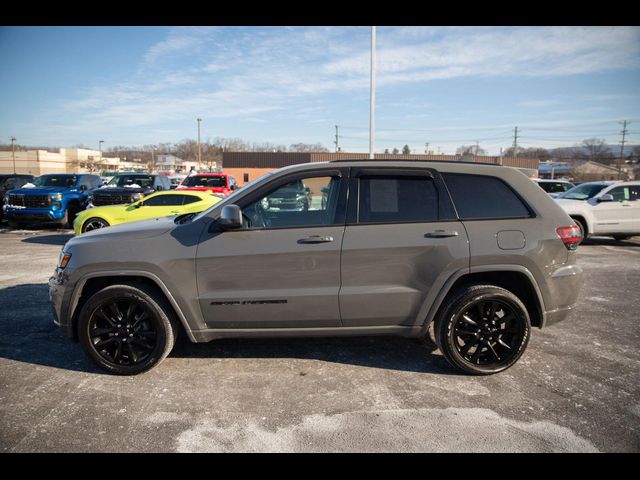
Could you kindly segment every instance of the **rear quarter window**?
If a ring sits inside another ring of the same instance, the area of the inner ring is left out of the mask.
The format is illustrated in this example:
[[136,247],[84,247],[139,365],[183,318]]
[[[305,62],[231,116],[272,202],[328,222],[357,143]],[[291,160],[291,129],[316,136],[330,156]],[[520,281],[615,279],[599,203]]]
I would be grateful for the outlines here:
[[490,176],[465,174],[443,173],[442,176],[450,193],[460,219],[491,219],[531,217],[532,213],[511,187],[499,178]]

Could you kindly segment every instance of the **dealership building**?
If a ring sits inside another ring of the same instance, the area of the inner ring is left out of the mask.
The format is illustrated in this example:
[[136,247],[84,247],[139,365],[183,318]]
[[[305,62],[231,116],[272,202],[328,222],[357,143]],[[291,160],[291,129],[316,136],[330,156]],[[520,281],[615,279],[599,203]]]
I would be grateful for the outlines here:
[[[355,159],[368,159],[368,153],[309,153],[287,152],[223,152],[222,157],[222,171],[234,176],[241,186],[258,178],[278,168],[296,164]],[[511,158],[496,156],[472,156],[412,154],[407,155],[397,154],[375,154],[375,160],[402,159],[412,161],[424,160],[433,161],[459,161],[483,163],[516,167],[532,178],[537,178],[539,160],[526,158]]]

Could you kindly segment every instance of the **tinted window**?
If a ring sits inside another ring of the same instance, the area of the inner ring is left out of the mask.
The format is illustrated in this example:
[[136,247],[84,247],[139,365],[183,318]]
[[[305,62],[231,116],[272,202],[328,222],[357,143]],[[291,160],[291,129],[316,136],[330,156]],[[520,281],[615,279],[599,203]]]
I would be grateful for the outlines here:
[[563,182],[539,182],[538,185],[544,190],[548,193],[554,193],[563,192],[571,188],[571,185]]
[[194,176],[188,177],[183,181],[182,185],[189,187],[212,187],[217,188],[222,187],[226,187],[226,178],[223,176],[200,176],[196,175]]
[[329,225],[335,223],[336,210],[339,191],[340,179],[329,177],[314,177],[294,181],[278,187],[269,193],[245,206],[240,205],[247,220],[244,228],[266,228],[289,227],[316,225]]
[[607,193],[611,194],[613,196],[615,201],[633,201],[638,199],[638,191],[640,187],[636,186],[623,186],[614,188]]
[[139,187],[147,188],[151,188],[153,184],[153,175],[120,175],[113,178],[109,183],[109,185],[114,185],[118,187],[121,187],[137,185]]
[[498,178],[489,176],[446,173],[442,175],[448,188],[459,215],[460,219],[491,218],[508,218],[529,217],[531,213],[511,188]]
[[144,204],[147,206],[180,206],[183,204],[184,196],[182,195],[158,195],[144,200]]
[[42,176],[35,178],[32,183],[38,187],[60,187],[73,188],[76,186],[78,179],[78,175],[42,175]]
[[427,222],[438,220],[438,194],[432,178],[425,177],[391,176],[361,176],[359,183],[359,223]]
[[185,205],[197,202],[202,200],[199,197],[191,195],[184,195],[183,198],[183,205]]

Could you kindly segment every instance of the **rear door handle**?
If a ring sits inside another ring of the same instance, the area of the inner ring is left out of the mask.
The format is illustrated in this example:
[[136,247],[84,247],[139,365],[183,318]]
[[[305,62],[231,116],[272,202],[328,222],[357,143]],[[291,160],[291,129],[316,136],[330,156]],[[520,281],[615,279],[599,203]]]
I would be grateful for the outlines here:
[[436,230],[435,231],[426,233],[424,236],[428,238],[441,238],[458,236],[459,235],[458,231]]
[[324,243],[333,242],[333,239],[334,240],[332,236],[321,236],[315,235],[313,236],[308,237],[300,239],[299,239],[297,243],[302,244],[311,244]]

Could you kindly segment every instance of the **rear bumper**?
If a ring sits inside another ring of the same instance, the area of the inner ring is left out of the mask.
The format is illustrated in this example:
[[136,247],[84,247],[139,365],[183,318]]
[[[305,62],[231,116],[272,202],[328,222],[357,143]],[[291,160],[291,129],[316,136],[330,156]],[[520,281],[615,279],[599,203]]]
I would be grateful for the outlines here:
[[561,267],[554,271],[549,279],[549,296],[551,301],[546,303],[547,310],[545,313],[545,319],[542,326],[545,327],[559,322],[567,318],[576,306],[580,290],[583,283],[583,269],[578,265],[574,264]]

